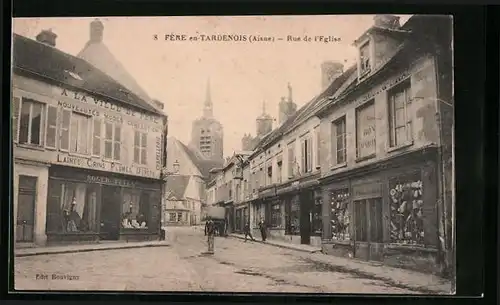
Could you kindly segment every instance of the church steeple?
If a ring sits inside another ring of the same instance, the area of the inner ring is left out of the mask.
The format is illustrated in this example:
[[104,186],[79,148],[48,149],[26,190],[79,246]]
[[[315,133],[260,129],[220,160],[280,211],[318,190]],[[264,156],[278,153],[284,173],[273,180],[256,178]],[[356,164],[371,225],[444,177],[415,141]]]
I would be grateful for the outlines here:
[[203,115],[205,118],[209,118],[213,116],[213,106],[211,98],[210,82],[210,78],[208,78],[207,83],[206,91],[206,95],[204,103]]

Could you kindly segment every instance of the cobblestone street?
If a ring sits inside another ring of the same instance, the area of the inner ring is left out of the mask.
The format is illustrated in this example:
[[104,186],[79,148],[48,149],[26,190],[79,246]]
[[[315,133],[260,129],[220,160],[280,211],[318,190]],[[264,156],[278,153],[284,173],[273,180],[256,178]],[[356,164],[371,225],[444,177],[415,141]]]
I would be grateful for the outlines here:
[[316,254],[302,253],[297,251],[279,248],[234,238],[215,238],[215,256],[205,256],[200,254],[206,250],[205,236],[200,228],[169,228],[168,237],[171,247],[124,249],[79,253],[15,257],[15,290],[96,290],[139,291],[207,291],[230,292],[298,292],[321,293],[423,293],[417,289],[406,288],[381,279],[342,270],[333,270],[313,259]]

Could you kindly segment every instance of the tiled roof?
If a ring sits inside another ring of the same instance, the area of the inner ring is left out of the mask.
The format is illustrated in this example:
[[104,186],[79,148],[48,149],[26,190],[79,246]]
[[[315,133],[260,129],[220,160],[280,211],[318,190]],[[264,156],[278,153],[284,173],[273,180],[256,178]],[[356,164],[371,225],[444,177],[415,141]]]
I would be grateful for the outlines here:
[[214,168],[219,168],[223,166],[223,161],[212,160],[204,158],[200,155],[197,155],[195,152],[180,141],[179,142],[179,143],[189,157],[201,173],[205,179],[209,179],[212,175],[209,171]]
[[172,175],[168,177],[166,185],[166,192],[170,194],[169,195],[168,199],[171,199],[173,197],[178,200],[182,200],[184,198],[185,192],[189,182],[190,177],[189,176],[181,175]]
[[63,84],[86,91],[91,94],[97,95],[105,99],[112,99],[137,108],[159,114],[164,115],[145,101],[103,72],[84,60],[61,51],[61,50],[17,34],[13,34],[13,66],[17,73],[28,73],[32,76],[59,84]]

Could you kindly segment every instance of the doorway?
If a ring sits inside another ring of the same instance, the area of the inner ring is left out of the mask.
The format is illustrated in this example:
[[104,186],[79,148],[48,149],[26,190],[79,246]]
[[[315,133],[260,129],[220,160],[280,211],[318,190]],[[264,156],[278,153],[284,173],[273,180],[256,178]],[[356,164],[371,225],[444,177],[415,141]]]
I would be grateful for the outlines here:
[[382,198],[369,198],[371,199],[366,199],[354,201],[355,234],[355,256],[362,259],[380,261],[382,260],[383,246],[383,215]]
[[36,199],[37,177],[20,175],[18,184],[19,188],[18,193],[18,204],[16,224],[16,242],[34,242],[34,230],[35,208]]
[[103,186],[102,189],[101,205],[100,230],[100,239],[105,240],[118,240],[120,231],[121,205],[121,188],[114,186]]
[[300,200],[300,228],[301,244],[310,244],[311,240],[312,224],[312,215],[314,203],[314,195],[313,191],[306,191],[299,194]]

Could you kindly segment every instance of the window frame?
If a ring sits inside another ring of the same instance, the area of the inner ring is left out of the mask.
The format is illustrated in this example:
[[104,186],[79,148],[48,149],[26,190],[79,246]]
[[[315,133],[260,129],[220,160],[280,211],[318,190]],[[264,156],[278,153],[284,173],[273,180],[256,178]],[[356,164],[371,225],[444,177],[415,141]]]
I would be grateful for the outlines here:
[[[134,130],[134,140],[133,147],[134,151],[133,156],[133,163],[134,163],[138,165],[147,165],[148,161],[147,156],[148,148],[147,150],[148,144],[147,133],[139,130]],[[136,142],[136,136],[139,135],[139,141],[138,139],[139,144],[137,147]],[[136,161],[136,157],[135,152],[137,148],[138,150],[138,158]],[[143,145],[143,139],[145,139],[145,146],[141,146]],[[143,156],[145,161],[143,162]]]
[[288,178],[293,178],[295,173],[294,172],[294,167],[296,160],[295,152],[295,148],[294,145],[296,145],[295,139],[294,141],[288,143],[287,146],[287,153],[288,173]]
[[[331,125],[332,131],[332,148],[331,146],[332,152],[332,166],[339,166],[347,163],[347,131],[346,116],[345,114],[332,121]],[[344,124],[343,125],[343,135],[338,135],[337,131],[340,123]],[[339,150],[337,143],[340,136],[342,137],[343,148]],[[338,153],[343,150],[343,162],[339,162]]]
[[[69,143],[68,151],[70,155],[73,155],[87,157],[91,155],[92,151],[92,141],[91,143],[92,138],[91,135],[93,136],[92,132],[93,130],[93,121],[92,116],[78,112],[72,111],[70,113],[69,135],[69,139],[73,138],[72,131],[73,133],[73,129],[71,128],[72,124],[72,120],[74,119],[76,115],[80,116],[81,118],[85,118],[87,122],[87,151],[88,152],[84,153],[78,151],[74,151],[72,150],[71,141],[67,142]],[[76,121],[79,125],[80,121],[80,120]],[[79,135],[77,134],[76,136],[78,140]],[[78,129],[78,133],[79,131],[81,129]]]
[[[372,53],[373,43],[371,39],[367,38],[360,43],[358,49],[358,78],[360,79],[364,77],[370,73],[372,71],[373,67],[373,58]],[[366,46],[368,61],[368,66],[363,69],[362,51]]]
[[[58,126],[59,124],[59,114],[60,112],[57,106],[49,105],[47,104],[46,110],[45,131],[45,148],[52,150],[57,150],[59,142],[58,140],[59,130]],[[49,146],[48,143],[48,134],[49,128],[53,128],[54,130],[54,146]],[[50,109],[54,109],[56,113],[55,121],[55,125],[49,125],[49,111]]]
[[[20,114],[22,102],[22,96],[14,95],[13,93],[11,102],[12,104],[12,117],[11,126],[12,132],[11,130],[13,141],[14,143],[18,143],[20,126]],[[17,111],[14,111],[16,108],[14,105],[18,105],[17,106]]]
[[[122,159],[121,149],[123,144],[122,139],[122,132],[123,134],[122,124],[115,122],[104,121],[104,139],[103,137],[104,148],[103,159],[110,161],[119,163]],[[112,130],[111,139],[107,139],[106,132],[106,124],[110,124],[112,128]],[[106,143],[112,142],[111,143],[111,157],[106,156]],[[118,159],[114,158],[116,157],[115,146],[118,142],[120,149],[120,158]],[[116,130],[117,126],[120,130],[120,140],[116,142]]]
[[[411,91],[411,79],[407,79],[388,90],[387,101],[388,99],[388,150],[404,147],[413,144],[413,123],[411,109],[412,104]],[[404,102],[403,107],[397,110],[404,109],[404,125],[396,125],[397,116],[396,115],[396,96],[401,93],[404,94]],[[397,129],[405,128],[406,140],[399,142],[397,138]]]
[[[95,157],[99,157],[103,155],[102,146],[103,148],[103,120],[99,117],[95,117],[95,115],[92,119],[92,131],[91,144],[92,142],[91,149],[91,156]],[[95,150],[95,142],[96,138],[99,139],[98,140],[99,146],[99,151],[96,155]],[[95,132],[96,122],[98,122],[99,126],[99,136],[97,138]]]
[[[21,145],[44,148],[45,143],[45,110],[47,107],[47,103],[42,102],[34,99],[25,97],[21,97],[21,100],[19,108],[18,127],[17,134],[18,132],[18,143]],[[32,143],[32,133],[33,109],[33,104],[39,104],[41,108],[40,115],[39,138],[39,144]],[[27,140],[23,143],[21,143],[20,135],[21,126],[22,110],[25,103],[29,103],[29,116]]]

